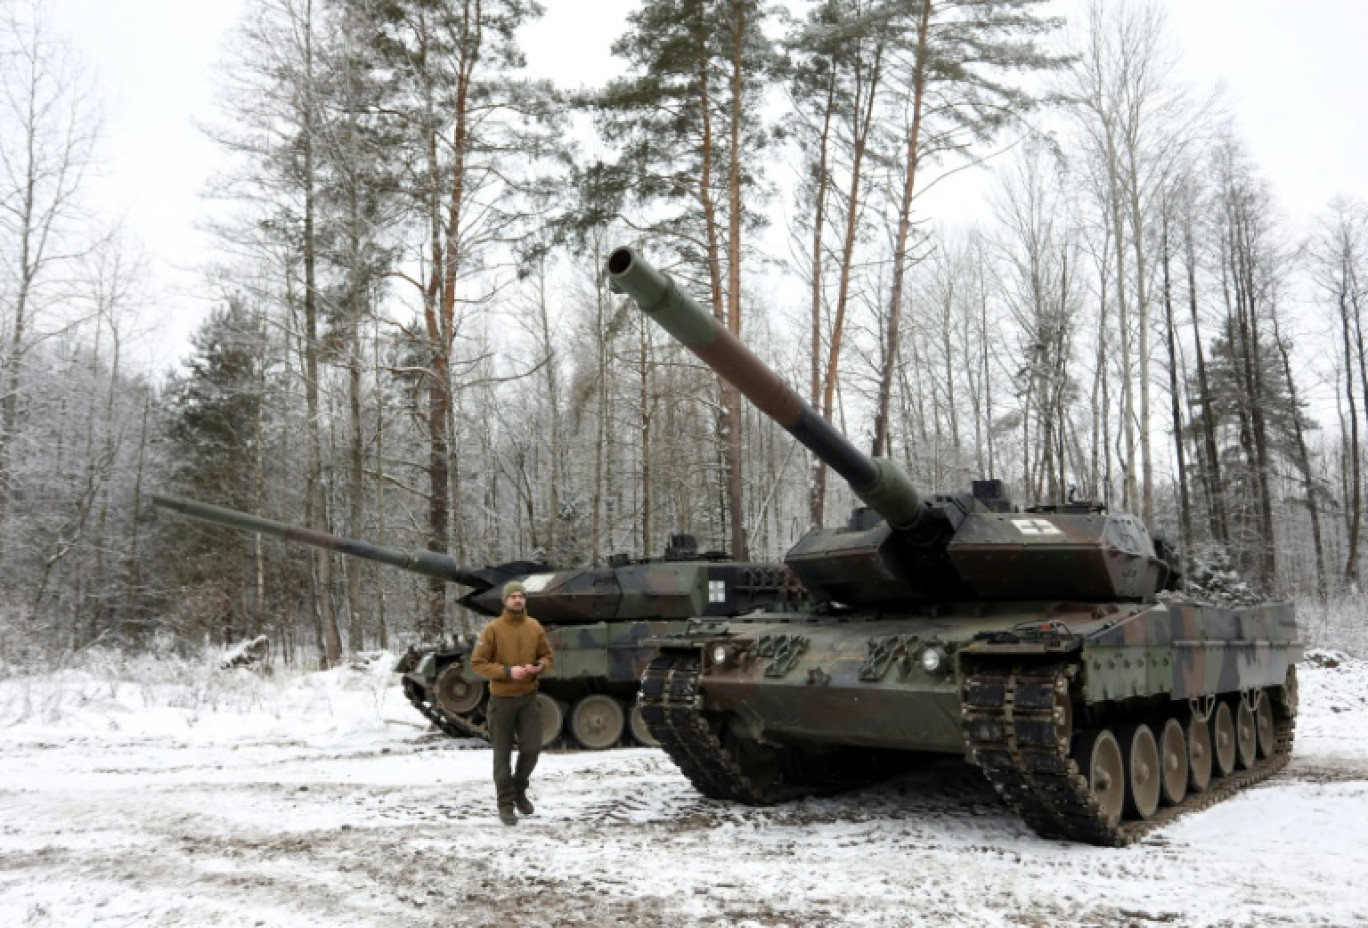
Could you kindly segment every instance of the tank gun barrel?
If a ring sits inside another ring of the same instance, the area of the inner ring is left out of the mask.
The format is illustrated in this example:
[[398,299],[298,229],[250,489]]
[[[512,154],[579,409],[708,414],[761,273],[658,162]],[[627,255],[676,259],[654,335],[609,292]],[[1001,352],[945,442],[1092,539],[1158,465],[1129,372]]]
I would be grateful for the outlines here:
[[923,517],[922,499],[903,472],[890,462],[865,455],[808,404],[796,392],[702,308],[667,275],[656,269],[630,248],[617,248],[607,260],[608,277],[614,288],[631,296],[640,308],[719,375],[847,481],[856,495],[895,528],[908,531]]
[[165,495],[152,495],[152,503],[191,518],[248,532],[254,532],[309,546],[325,549],[474,588],[479,592],[488,589],[495,584],[484,572],[464,567],[447,555],[430,551],[409,551],[380,546],[361,541],[335,536],[318,530],[290,525],[222,507]]

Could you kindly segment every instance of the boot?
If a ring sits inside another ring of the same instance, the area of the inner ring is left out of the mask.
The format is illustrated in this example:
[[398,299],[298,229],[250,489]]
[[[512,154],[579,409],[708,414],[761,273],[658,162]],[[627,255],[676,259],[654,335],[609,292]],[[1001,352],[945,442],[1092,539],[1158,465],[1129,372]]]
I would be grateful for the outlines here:
[[512,807],[508,806],[500,806],[498,811],[501,822],[507,826],[512,826],[517,824],[517,818]]
[[518,812],[525,816],[529,816],[535,813],[535,807],[530,801],[525,793],[520,793],[516,796],[515,803]]

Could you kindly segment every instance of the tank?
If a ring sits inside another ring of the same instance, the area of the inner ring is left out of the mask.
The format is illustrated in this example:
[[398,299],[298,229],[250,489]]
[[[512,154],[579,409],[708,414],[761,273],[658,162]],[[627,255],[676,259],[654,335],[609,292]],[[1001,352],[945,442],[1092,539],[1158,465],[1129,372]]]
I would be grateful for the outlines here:
[[1168,549],[1136,518],[1089,502],[1020,508],[1007,498],[1000,480],[982,479],[963,492],[922,494],[893,463],[864,455],[674,283],[629,248],[621,248],[606,263],[609,282],[847,481],[862,505],[842,528],[812,530],[793,546],[784,561],[806,589],[812,605],[697,623],[661,639],[642,680],[638,703],[644,724],[698,791],[711,798],[761,805],[860,785],[935,755],[960,756],[983,772],[1009,807],[1041,836],[1109,846],[1126,845],[1184,812],[1206,807],[1276,773],[1290,757],[1297,707],[1295,664],[1303,654],[1292,603],[1273,600],[1235,607],[1185,597]]
[[[673,534],[662,557],[638,560],[615,554],[605,568],[557,569],[541,561],[518,561],[478,568],[467,567],[439,552],[399,550],[289,525],[218,506],[156,494],[153,503],[192,518],[374,561],[470,588],[457,602],[475,612],[492,617],[502,612],[502,588],[509,580],[521,580],[527,590],[528,612],[542,622],[557,657],[552,671],[540,680],[543,744],[596,750],[634,743],[654,746],[655,741],[641,719],[635,700],[641,675],[656,649],[647,642],[685,630],[690,620],[721,618],[802,598],[802,588],[783,565],[735,562],[722,552],[700,551],[693,535]],[[396,663],[406,697],[425,718],[451,737],[487,737],[485,726],[486,682],[467,667],[470,642],[455,638],[432,646],[410,648]]]

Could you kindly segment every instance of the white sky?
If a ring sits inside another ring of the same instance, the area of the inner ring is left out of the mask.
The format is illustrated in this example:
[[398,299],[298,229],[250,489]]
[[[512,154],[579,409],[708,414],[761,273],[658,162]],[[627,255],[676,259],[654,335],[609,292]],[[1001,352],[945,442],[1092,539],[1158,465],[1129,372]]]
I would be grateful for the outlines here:
[[[228,35],[247,4],[245,0],[53,0],[59,22],[100,76],[109,128],[101,197],[111,212],[125,217],[128,230],[151,259],[165,314],[160,324],[160,369],[187,353],[189,336],[209,306],[196,273],[214,245],[196,230],[196,222],[211,206],[198,198],[217,153],[196,127],[196,119],[213,113],[216,71],[224,57]],[[1368,197],[1368,125],[1361,98],[1368,87],[1368,4],[1359,0],[1305,0],[1296,4],[1266,0],[1165,0],[1188,75],[1205,83],[1224,82],[1242,135],[1293,221],[1304,224],[1334,196]],[[547,15],[526,31],[524,44],[532,73],[569,85],[600,83],[616,71],[608,49],[636,0],[543,0]],[[1060,6],[1077,7],[1083,0],[1060,0]]]

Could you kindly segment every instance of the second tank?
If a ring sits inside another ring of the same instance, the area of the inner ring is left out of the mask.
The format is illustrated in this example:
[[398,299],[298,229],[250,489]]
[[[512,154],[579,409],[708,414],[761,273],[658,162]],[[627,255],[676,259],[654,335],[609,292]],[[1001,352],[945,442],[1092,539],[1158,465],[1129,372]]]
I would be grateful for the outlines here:
[[[636,559],[617,554],[602,568],[557,569],[543,562],[521,561],[476,568],[461,565],[447,555],[429,551],[406,551],[324,533],[201,502],[160,495],[152,497],[156,505],[202,521],[382,563],[467,587],[459,603],[478,614],[493,617],[502,611],[501,589],[509,580],[521,580],[527,591],[528,611],[544,625],[557,658],[552,672],[542,679],[539,695],[545,744],[597,750],[634,743],[652,746],[656,741],[642,721],[635,699],[640,679],[655,650],[653,639],[685,631],[690,620],[732,616],[803,599],[802,587],[784,565],[735,562],[722,552],[700,551],[693,535],[674,534],[661,557]],[[407,700],[429,721],[451,737],[487,737],[484,722],[489,688],[468,666],[469,641],[453,640],[436,645],[411,648],[396,664]]]

